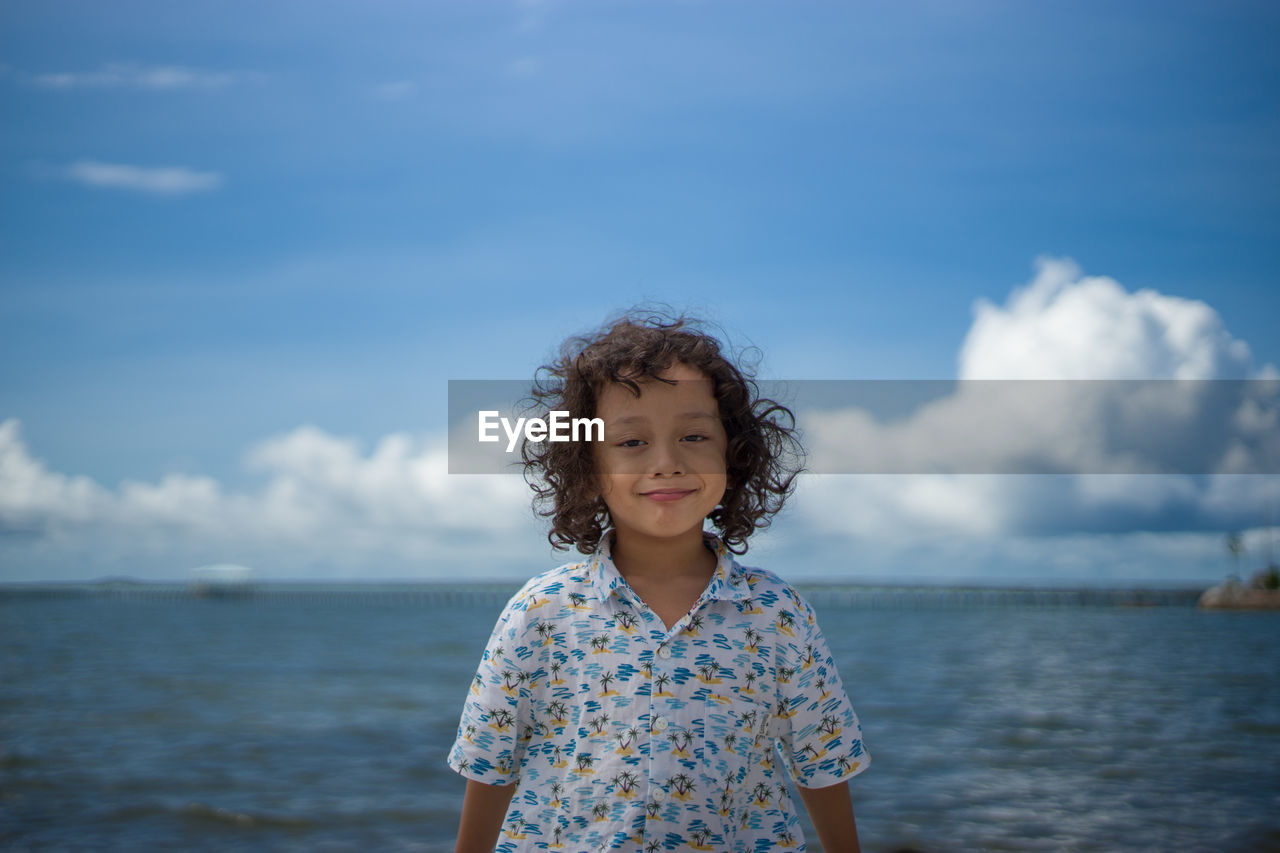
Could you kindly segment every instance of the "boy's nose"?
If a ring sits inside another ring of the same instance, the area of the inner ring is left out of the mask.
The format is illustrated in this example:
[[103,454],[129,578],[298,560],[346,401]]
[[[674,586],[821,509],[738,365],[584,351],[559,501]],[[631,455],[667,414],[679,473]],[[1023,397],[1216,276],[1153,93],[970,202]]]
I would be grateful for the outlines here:
[[650,474],[673,475],[681,475],[685,473],[686,466],[682,460],[679,446],[673,446],[665,442],[657,442],[654,447],[654,452],[651,457]]

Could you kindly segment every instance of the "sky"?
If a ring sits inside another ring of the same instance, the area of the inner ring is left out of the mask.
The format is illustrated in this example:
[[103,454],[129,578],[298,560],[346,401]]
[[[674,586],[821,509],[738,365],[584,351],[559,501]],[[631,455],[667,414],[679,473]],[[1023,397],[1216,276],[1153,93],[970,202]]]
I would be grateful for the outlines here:
[[[1271,3],[772,2],[72,3],[41,0],[0,9],[0,580],[186,579],[197,566],[235,562],[264,579],[519,579],[571,558],[550,548],[516,478],[446,473],[447,381],[528,378],[562,342],[639,303],[663,303],[715,322],[734,347],[754,347],[763,379],[1263,379],[1277,375],[1280,248],[1280,11]],[[1237,473],[1228,460],[1207,475],[804,475],[794,498],[744,558],[793,578],[870,582],[1209,583],[1236,569],[1223,546],[1226,530],[1244,531],[1243,575],[1266,563],[1267,511],[1280,516],[1280,477]],[[1232,414],[1240,432],[1274,448],[1278,407],[1273,393]],[[1108,450],[1086,410],[1061,440]],[[1187,411],[1170,421],[1183,434],[1199,421]]]

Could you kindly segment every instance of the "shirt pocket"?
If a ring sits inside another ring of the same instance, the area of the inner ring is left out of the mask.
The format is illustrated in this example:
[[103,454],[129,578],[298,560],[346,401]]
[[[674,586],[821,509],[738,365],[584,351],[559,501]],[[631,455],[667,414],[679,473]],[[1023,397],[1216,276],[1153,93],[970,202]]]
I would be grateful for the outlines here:
[[770,753],[773,743],[769,733],[769,724],[773,708],[769,702],[734,692],[723,694],[711,694],[705,701],[702,740],[703,769],[722,788],[738,788],[744,782],[752,767],[762,763]]

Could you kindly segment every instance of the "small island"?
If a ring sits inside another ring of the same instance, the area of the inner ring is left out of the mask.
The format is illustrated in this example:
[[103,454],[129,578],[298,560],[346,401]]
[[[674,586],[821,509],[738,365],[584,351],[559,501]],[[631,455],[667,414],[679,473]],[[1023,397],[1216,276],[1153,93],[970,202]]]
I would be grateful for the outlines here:
[[1198,607],[1210,609],[1264,610],[1280,609],[1280,568],[1273,564],[1267,568],[1256,572],[1246,585],[1233,575],[1222,583],[1207,590],[1202,594],[1198,602]]

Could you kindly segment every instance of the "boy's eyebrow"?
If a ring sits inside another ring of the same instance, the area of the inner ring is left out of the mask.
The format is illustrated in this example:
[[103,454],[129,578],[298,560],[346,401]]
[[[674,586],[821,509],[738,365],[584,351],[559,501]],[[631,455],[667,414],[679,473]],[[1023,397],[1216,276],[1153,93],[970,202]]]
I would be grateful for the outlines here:
[[[719,420],[718,416],[705,411],[691,411],[680,414],[678,417],[684,419],[698,419]],[[644,415],[632,415],[613,420],[613,424],[623,424],[648,420],[648,416]]]

